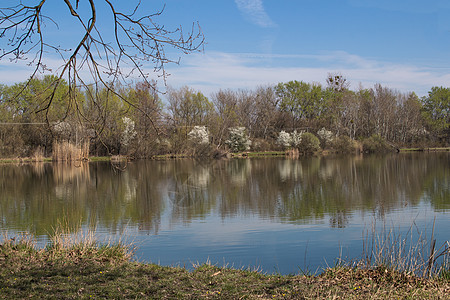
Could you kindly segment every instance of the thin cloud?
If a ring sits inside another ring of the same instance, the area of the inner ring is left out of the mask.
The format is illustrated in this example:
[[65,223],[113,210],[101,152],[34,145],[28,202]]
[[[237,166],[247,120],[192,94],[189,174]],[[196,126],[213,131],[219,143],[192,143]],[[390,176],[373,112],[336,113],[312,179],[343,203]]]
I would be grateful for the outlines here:
[[262,0],[234,0],[238,8],[244,16],[246,18],[252,23],[263,28],[272,28],[277,26],[271,19],[265,10],[263,6]]
[[[341,72],[351,84],[351,89],[358,89],[360,83],[364,88],[370,88],[377,83],[404,92],[415,92],[420,96],[426,95],[432,86],[447,86],[450,81],[450,68],[444,65],[432,66],[405,64],[394,64],[339,51],[311,55],[311,54],[288,55],[260,53],[234,53],[212,52],[205,54],[193,54],[183,58],[181,65],[167,65],[166,71],[171,74],[167,79],[167,84],[176,88],[186,85],[199,91],[208,96],[222,89],[253,89],[262,85],[270,85],[295,80],[325,84],[327,74],[331,72]],[[31,69],[26,67],[25,63],[11,63],[0,59],[0,83],[9,85],[27,80],[31,73]],[[56,71],[62,61],[55,59],[46,62]],[[150,71],[151,79],[153,66],[149,65],[146,69]],[[89,77],[88,70],[83,70],[83,76]],[[138,78],[130,78],[130,80],[141,80]],[[157,78],[156,74],[152,77]]]
[[[420,96],[426,95],[432,86],[446,86],[450,80],[449,68],[439,68],[425,67],[403,64],[395,64],[368,59],[355,55],[342,52],[325,53],[320,55],[289,55],[285,56],[277,54],[273,55],[265,54],[235,54],[216,52],[207,54],[198,54],[185,57],[181,66],[171,67],[169,73],[168,84],[175,87],[187,85],[208,95],[216,92],[220,89],[252,89],[262,85],[270,85],[295,80],[325,84],[327,74],[331,72],[340,72],[350,81],[352,89],[357,89],[361,83],[364,88],[369,88],[378,83],[390,88],[405,92],[415,92]],[[290,62],[290,66],[281,66],[278,62],[284,60]],[[267,60],[274,60],[274,65],[266,65]],[[308,62],[308,67],[303,67],[303,62]]]

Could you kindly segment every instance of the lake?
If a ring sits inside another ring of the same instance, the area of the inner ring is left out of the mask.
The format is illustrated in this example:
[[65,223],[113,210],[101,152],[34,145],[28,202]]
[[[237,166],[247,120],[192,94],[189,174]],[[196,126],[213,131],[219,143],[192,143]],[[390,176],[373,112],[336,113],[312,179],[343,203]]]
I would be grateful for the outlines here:
[[316,272],[327,266],[332,266],[341,258],[345,260],[360,259],[367,242],[374,235],[388,232],[412,241],[422,236],[430,240],[433,234],[439,246],[450,238],[450,152],[435,153],[406,153],[382,155],[312,157],[296,159],[280,158],[263,158],[199,161],[195,160],[135,161],[118,166],[107,162],[91,162],[73,166],[62,164],[41,163],[22,165],[0,164],[0,230],[10,236],[23,232],[32,233],[42,245],[48,242],[48,237],[57,226],[65,226],[75,233],[80,230],[93,230],[99,240],[120,239],[137,245],[135,260],[191,268],[194,264],[208,262],[222,266],[256,269],[269,273],[295,274],[307,271]]

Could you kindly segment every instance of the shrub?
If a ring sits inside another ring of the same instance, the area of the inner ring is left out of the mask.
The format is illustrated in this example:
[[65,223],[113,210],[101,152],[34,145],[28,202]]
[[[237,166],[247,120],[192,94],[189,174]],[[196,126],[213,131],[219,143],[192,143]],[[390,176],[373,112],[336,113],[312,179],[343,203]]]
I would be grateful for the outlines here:
[[274,149],[274,145],[267,140],[265,139],[260,138],[258,139],[253,139],[252,142],[252,150],[255,151],[269,151]]
[[364,152],[375,153],[386,152],[390,151],[390,147],[384,139],[379,135],[372,135],[372,136],[363,140],[362,143],[363,150]]
[[301,135],[301,139],[298,148],[301,153],[307,154],[311,154],[315,152],[320,150],[320,142],[319,140],[314,134],[310,133],[304,133]]
[[350,153],[355,152],[358,150],[358,146],[356,142],[354,140],[347,136],[343,135],[338,137],[334,139],[331,145],[333,149],[337,152],[342,153]]
[[67,162],[84,160],[89,157],[89,141],[83,143],[79,145],[74,145],[76,144],[67,141],[59,142],[55,140],[52,146],[52,157],[53,161],[61,162],[62,160]]
[[280,131],[277,141],[278,144],[285,148],[293,147],[294,148],[298,148],[300,144],[304,131],[297,132],[296,130],[290,134],[284,131]]

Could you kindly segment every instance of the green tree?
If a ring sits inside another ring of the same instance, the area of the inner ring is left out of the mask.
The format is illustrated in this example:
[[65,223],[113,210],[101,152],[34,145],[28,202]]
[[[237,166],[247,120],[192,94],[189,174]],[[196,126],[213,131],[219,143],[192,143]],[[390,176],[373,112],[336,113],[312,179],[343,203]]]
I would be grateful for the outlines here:
[[324,99],[323,96],[323,91],[321,86],[317,84],[309,84],[302,81],[301,82],[294,80],[296,81],[290,81],[286,83],[279,83],[275,88],[276,94],[280,101],[280,110],[289,112],[291,117],[291,122],[292,128],[296,128],[300,120],[305,125],[309,124],[320,116],[322,112],[321,107]]
[[429,91],[428,96],[422,97],[423,109],[423,114],[430,130],[442,141],[447,144],[449,143],[450,135],[450,88],[440,87],[432,87],[431,91]]

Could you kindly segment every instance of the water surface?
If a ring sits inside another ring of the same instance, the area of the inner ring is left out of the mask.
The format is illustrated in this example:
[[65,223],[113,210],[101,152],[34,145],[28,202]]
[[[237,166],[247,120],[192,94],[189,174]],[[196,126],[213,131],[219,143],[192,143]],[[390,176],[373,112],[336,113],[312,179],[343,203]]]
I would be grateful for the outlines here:
[[240,159],[213,161],[180,160],[166,161],[134,161],[118,168],[108,162],[88,163],[75,166],[56,164],[0,165],[0,229],[10,235],[25,232],[33,233],[43,244],[56,226],[65,225],[75,232],[81,229],[94,230],[100,239],[121,237],[134,242],[138,247],[135,258],[141,261],[190,267],[194,264],[208,261],[219,265],[258,269],[265,272],[296,273],[307,270],[313,271],[334,264],[337,258],[350,259],[360,258],[363,252],[363,239],[373,231],[394,230],[396,234],[423,234],[431,237],[431,230],[435,221],[434,236],[440,244],[450,238],[450,153],[418,153],[375,156],[312,157],[293,160],[284,158]]

